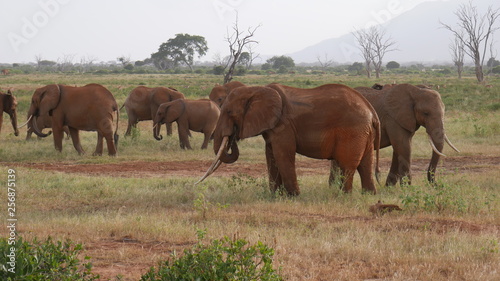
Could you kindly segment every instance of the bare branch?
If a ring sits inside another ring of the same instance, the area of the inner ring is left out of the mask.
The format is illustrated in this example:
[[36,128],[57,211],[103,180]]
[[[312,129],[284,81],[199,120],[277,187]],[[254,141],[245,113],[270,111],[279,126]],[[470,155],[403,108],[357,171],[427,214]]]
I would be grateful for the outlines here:
[[450,25],[441,22],[442,26],[452,32],[459,41],[463,44],[465,53],[472,58],[475,64],[476,72],[476,77],[479,82],[483,82],[484,78],[483,70],[484,62],[486,56],[489,40],[500,27],[493,27],[500,15],[499,9],[494,10],[490,5],[485,15],[481,16],[476,7],[473,5],[471,0],[468,5],[462,4],[455,13],[458,19],[457,27],[455,28]]
[[246,32],[240,31],[238,24],[238,15],[236,15],[236,19],[235,23],[232,28],[233,32],[230,36],[228,30],[226,40],[229,44],[230,58],[227,62],[225,68],[227,71],[224,76],[224,83],[231,82],[232,78],[235,68],[245,47],[255,43],[258,44],[258,41],[254,40],[253,38],[256,31],[261,25],[254,28],[248,28]]

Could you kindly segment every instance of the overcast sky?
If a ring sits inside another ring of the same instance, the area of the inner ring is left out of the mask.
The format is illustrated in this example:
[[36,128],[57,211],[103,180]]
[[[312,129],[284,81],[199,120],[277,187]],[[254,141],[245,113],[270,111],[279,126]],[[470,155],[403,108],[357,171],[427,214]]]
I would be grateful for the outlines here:
[[228,55],[228,45],[225,38],[235,21],[237,11],[240,30],[260,26],[255,33],[255,39],[260,42],[255,48],[255,52],[265,55],[283,55],[297,51],[326,39],[339,36],[350,32],[355,28],[360,28],[376,23],[383,23],[422,2],[440,0],[367,0],[345,1],[311,0],[304,1],[296,0],[146,0],[137,1],[124,0],[0,0],[1,13],[0,38],[0,63],[35,62],[35,56],[40,56],[44,59],[56,61],[65,57],[72,57],[74,62],[79,62],[81,57],[91,57],[99,61],[109,61],[121,56],[129,57],[132,61],[145,59],[158,50],[159,45],[179,33],[204,36],[209,46],[209,53],[199,60],[210,61],[218,54],[222,56]]

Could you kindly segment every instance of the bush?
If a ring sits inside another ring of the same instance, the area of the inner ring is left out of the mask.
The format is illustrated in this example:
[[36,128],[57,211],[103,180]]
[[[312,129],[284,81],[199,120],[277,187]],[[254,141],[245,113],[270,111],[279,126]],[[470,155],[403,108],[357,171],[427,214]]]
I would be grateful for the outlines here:
[[[0,280],[51,280],[70,281],[77,280],[81,281],[92,280],[98,280],[100,276],[91,272],[92,267],[91,263],[85,263],[81,264],[77,257],[83,248],[81,244],[74,245],[71,241],[61,242],[62,241],[53,242],[50,237],[44,242],[39,241],[35,238],[32,242],[24,241],[21,237],[17,237],[15,245],[9,245],[7,238],[0,238],[0,249],[2,253],[0,256]],[[12,266],[7,263],[11,261],[9,256],[11,253],[11,248],[15,248],[15,267],[11,273]],[[86,261],[91,258],[85,257]]]
[[198,231],[198,242],[191,250],[185,250],[183,257],[178,257],[175,252],[171,255],[171,259],[163,262],[160,262],[157,269],[153,267],[145,274],[142,276],[141,281],[177,280],[283,280],[283,278],[275,272],[272,265],[274,250],[260,242],[255,245],[248,245],[248,242],[242,239],[230,240],[227,236],[219,240],[213,240],[210,245],[205,245],[200,241],[205,237],[206,231]]
[[213,74],[216,75],[220,75],[224,74],[225,68],[224,66],[214,66],[213,69]]

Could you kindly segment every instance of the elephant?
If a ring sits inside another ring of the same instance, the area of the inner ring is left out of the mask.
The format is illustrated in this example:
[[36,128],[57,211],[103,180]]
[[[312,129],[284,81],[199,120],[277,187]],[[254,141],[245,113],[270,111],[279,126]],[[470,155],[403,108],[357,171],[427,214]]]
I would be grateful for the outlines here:
[[363,190],[376,194],[376,189],[373,179],[374,158],[373,154],[376,150],[376,172],[378,172],[378,155],[380,124],[375,110],[361,94],[347,86],[339,84],[327,84],[311,89],[295,88],[273,83],[266,86],[244,86],[234,89],[227,97],[221,109],[221,114],[214,133],[214,151],[217,155],[212,165],[198,182],[202,181],[216,170],[221,163],[234,163],[239,157],[237,141],[262,134],[266,144],[265,149],[270,188],[274,193],[283,186],[289,196],[300,195],[295,168],[295,157],[296,153],[315,159],[335,159],[339,164],[343,179],[342,190],[351,193],[354,173],[359,170]]
[[19,135],[19,131],[17,125],[17,100],[10,90],[9,90],[5,93],[0,92],[0,108],[2,108],[2,112],[0,114],[0,131],[1,131],[3,120],[3,113],[4,111],[6,113],[10,116],[12,126],[14,131],[14,135],[17,136]]
[[[136,127],[138,121],[151,120],[154,118],[159,106],[163,103],[169,102],[178,99],[184,99],[185,97],[182,93],[173,88],[160,87],[152,88],[140,86],[132,90],[121,108],[125,107],[128,117],[128,127],[125,136],[130,136],[132,127]],[[170,123],[166,123],[167,135],[172,135],[172,128]],[[160,127],[157,128],[159,134]]]
[[234,89],[242,86],[246,86],[244,84],[238,81],[232,81],[222,85],[216,85],[211,91],[210,96],[209,94],[209,99],[216,103],[219,107],[221,107],[227,95]]
[[[119,119],[119,112],[117,104],[111,92],[101,85],[97,84],[89,84],[82,87],[75,87],[55,84],[51,84],[41,88],[36,89],[32,97],[31,105],[28,111],[28,121],[32,118],[34,118],[33,126],[35,134],[41,137],[47,137],[49,134],[42,133],[37,126],[37,117],[47,115],[52,117],[52,130],[55,148],[58,152],[62,152],[63,127],[68,126],[73,145],[80,155],[85,153],[81,145],[79,135],[79,130],[90,131],[97,131],[98,135],[97,145],[95,150],[94,155],[102,155],[103,147],[103,138],[106,138],[108,153],[111,157],[116,155],[116,144],[118,140],[118,136],[117,132]],[[113,115],[116,114],[116,126],[113,132]]]
[[[43,129],[52,127],[52,117],[48,115],[44,116],[39,116],[37,119],[37,126],[39,130],[43,131]],[[27,124],[27,131],[26,140],[30,140],[31,136],[34,131],[34,124],[33,126],[34,119],[32,118]],[[70,140],[70,134],[68,126],[63,126],[63,130],[66,135],[66,139]]]
[[220,113],[219,107],[213,102],[207,99],[194,100],[182,99],[178,99],[171,102],[161,104],[154,119],[154,127],[153,131],[155,139],[161,140],[162,136],[158,134],[158,130],[154,129],[165,123],[177,122],[180,145],[181,149],[192,149],[189,142],[189,130],[204,133],[204,140],[201,149],[206,149],[211,138],[219,117]]
[[457,148],[451,143],[445,133],[444,126],[444,117],[445,107],[438,92],[429,88],[407,84],[396,84],[388,87],[384,86],[381,90],[365,87],[358,87],[354,89],[358,91],[372,104],[375,109],[381,122],[381,137],[380,148],[384,148],[392,145],[393,149],[392,161],[389,174],[386,181],[386,186],[390,186],[394,185],[399,181],[402,185],[404,176],[410,185],[411,183],[411,175],[410,171],[411,163],[411,144],[412,138],[420,126],[425,126],[433,152],[432,157],[427,171],[427,178],[429,182],[434,182],[437,164],[442,153],[445,140],[455,151],[459,152]]

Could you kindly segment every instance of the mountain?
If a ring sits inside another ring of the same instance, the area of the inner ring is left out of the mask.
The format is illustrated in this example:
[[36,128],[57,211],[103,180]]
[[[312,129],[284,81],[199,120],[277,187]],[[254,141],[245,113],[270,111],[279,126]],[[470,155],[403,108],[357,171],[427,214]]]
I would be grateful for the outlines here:
[[[387,52],[384,58],[385,63],[392,60],[400,63],[419,62],[435,63],[442,62],[451,62],[451,58],[449,46],[453,37],[451,32],[442,27],[441,22],[454,26],[457,22],[457,16],[454,14],[463,3],[468,5],[468,1],[433,1],[419,4],[414,8],[395,17],[380,26],[386,31],[385,39],[389,37],[396,42],[393,47],[398,50]],[[332,59],[337,63],[350,63],[363,60],[354,36],[350,33],[336,38],[330,38],[289,55],[296,62],[313,63],[318,61],[317,57]],[[494,9],[498,8],[497,0],[474,0],[473,5],[478,7],[480,15],[484,13],[487,7],[491,5]]]

